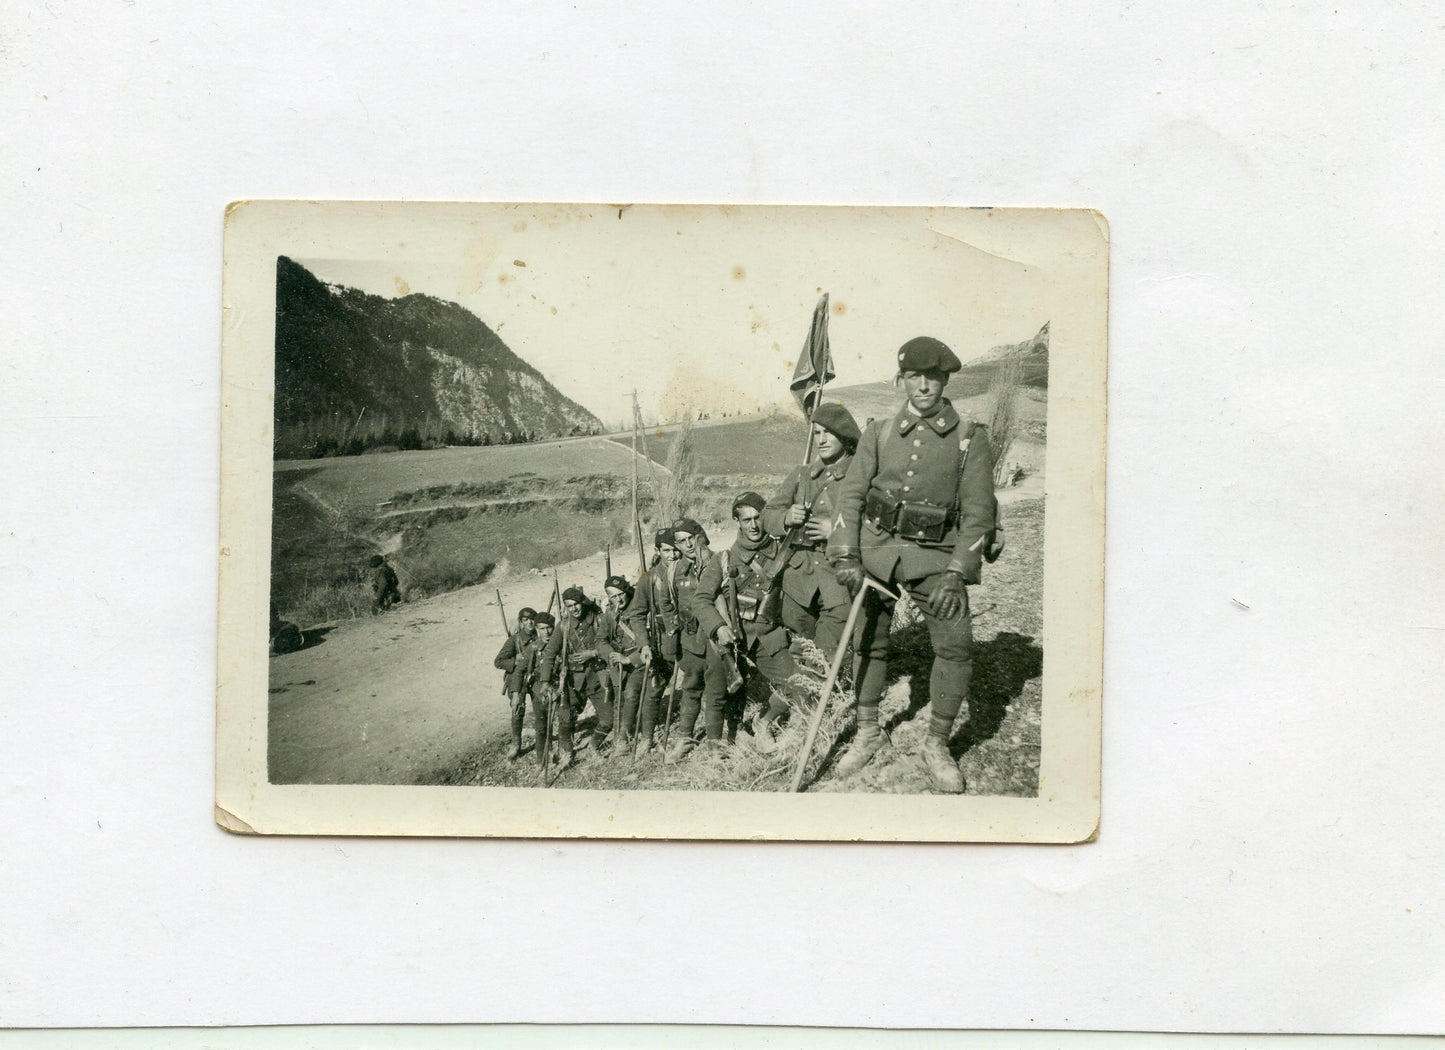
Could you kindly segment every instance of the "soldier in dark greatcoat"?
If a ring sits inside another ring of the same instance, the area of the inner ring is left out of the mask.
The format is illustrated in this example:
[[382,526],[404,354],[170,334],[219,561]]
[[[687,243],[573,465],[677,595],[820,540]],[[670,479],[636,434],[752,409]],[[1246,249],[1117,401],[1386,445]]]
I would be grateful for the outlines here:
[[744,492],[732,504],[732,516],[738,523],[738,533],[733,546],[721,553],[727,604],[733,613],[737,650],[745,659],[745,696],[759,705],[752,721],[753,745],[764,752],[776,749],[773,734],[776,721],[789,710],[787,682],[796,671],[788,632],[781,622],[781,595],[779,585],[773,582],[771,567],[779,557],[784,539],[766,534],[763,525],[764,498],[756,492]]
[[525,718],[526,697],[523,680],[523,669],[520,665],[519,656],[534,636],[534,628],[537,614],[533,609],[525,607],[518,612],[516,630],[506,639],[494,660],[494,666],[504,672],[503,691],[508,700],[510,710],[511,742],[505,756],[508,761],[516,760],[521,750],[522,730]]
[[[555,679],[542,677],[540,663],[541,655],[551,638],[555,624],[555,617],[549,612],[536,613],[534,637],[527,641],[517,657],[517,668],[522,692],[530,698],[538,764],[545,767],[549,740],[549,702],[555,686]],[[565,739],[559,731],[559,741],[565,743],[566,752],[571,753],[571,717],[568,711],[566,721],[567,731]]]
[[731,645],[734,638],[716,604],[722,584],[722,570],[718,555],[709,548],[707,535],[698,522],[684,518],[671,527],[675,543],[681,556],[673,571],[673,596],[682,630],[680,665],[683,676],[680,688],[679,722],[665,759],[673,762],[687,755],[694,747],[693,733],[700,711],[704,718],[704,731],[707,741],[721,743],[724,733],[724,703],[727,693],[728,674],[719,647]]
[[[631,754],[633,731],[641,713],[639,733],[650,737],[656,722],[656,710],[649,693],[644,697],[645,680],[651,656],[647,630],[649,614],[649,587],[635,586],[623,576],[612,576],[605,581],[607,604],[603,612],[603,634],[607,644],[609,673],[620,675],[622,682],[618,695],[618,708],[612,747],[613,755]],[[640,701],[644,710],[638,710]]]
[[[897,353],[898,377],[908,400],[893,418],[870,423],[860,439],[839,498],[840,507],[827,548],[838,582],[855,594],[866,573],[892,590],[905,589],[923,614],[935,655],[930,676],[930,723],[921,756],[939,792],[962,793],[964,778],[948,747],[953,724],[967,696],[972,670],[972,634],[966,585],[979,583],[984,550],[995,530],[997,509],[992,480],[993,458],[985,428],[962,419],[942,393],[950,375],[962,366],[952,351],[938,340],[921,336],[904,344]],[[838,763],[837,773],[844,777],[862,768],[884,743],[877,712],[886,681],[893,604],[870,587],[854,637],[858,730],[851,747]]]
[[[541,656],[541,675],[545,681],[559,665],[562,646],[566,643],[568,684],[576,703],[575,709],[567,711],[566,740],[570,746],[571,719],[580,711],[586,700],[591,700],[597,716],[592,739],[593,746],[600,746],[610,733],[612,726],[612,712],[603,675],[610,649],[606,640],[599,607],[578,587],[570,587],[562,593],[562,613],[558,630],[553,634]],[[562,748],[564,769],[571,761],[571,748]],[[559,741],[564,739],[559,731]]]
[[762,522],[769,535],[786,538],[790,551],[782,579],[782,622],[792,633],[812,640],[830,657],[835,652],[845,625],[850,599],[846,590],[837,583],[824,553],[838,509],[838,492],[850,466],[861,433],[853,417],[840,403],[823,403],[814,413],[814,446],[818,457],[811,463],[795,468],[763,509]]

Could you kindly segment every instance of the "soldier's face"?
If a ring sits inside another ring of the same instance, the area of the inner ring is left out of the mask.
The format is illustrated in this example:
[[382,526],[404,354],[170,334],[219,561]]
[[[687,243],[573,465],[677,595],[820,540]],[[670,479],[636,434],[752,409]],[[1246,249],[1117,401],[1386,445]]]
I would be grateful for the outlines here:
[[698,550],[698,538],[690,534],[682,533],[674,533],[677,542],[677,546],[682,556],[691,559],[695,558]]
[[737,516],[740,534],[750,542],[758,540],[762,535],[763,530],[761,512],[750,506],[738,507]]
[[666,544],[661,547],[662,557],[669,562],[675,562],[680,557],[680,553],[676,546]]
[[836,435],[822,426],[815,424],[813,429],[815,446],[821,459],[825,462],[830,462],[836,459],[842,452],[844,447],[841,439]]
[[902,375],[903,387],[910,403],[917,411],[927,413],[939,403],[948,379],[948,374],[938,370],[904,371]]
[[606,593],[609,609],[616,612],[622,608],[624,594],[620,591],[612,589],[608,589]]
[[580,603],[571,599],[566,599],[562,604],[567,615],[575,619],[580,615]]
[[545,624],[539,624],[536,628],[536,634],[539,641],[544,644],[548,641],[552,632],[552,626]]
[[535,621],[530,617],[522,617],[520,621],[520,626],[524,631],[533,630],[535,629]]

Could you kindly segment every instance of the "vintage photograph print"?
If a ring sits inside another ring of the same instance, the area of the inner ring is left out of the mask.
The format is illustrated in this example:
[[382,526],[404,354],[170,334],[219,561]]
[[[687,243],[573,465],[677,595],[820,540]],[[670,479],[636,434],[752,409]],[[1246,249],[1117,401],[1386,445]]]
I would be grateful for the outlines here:
[[1099,823],[1108,233],[1103,217],[1089,210],[243,201],[228,208],[225,227],[223,460],[216,820],[236,832],[580,837],[1069,842],[1091,838]]

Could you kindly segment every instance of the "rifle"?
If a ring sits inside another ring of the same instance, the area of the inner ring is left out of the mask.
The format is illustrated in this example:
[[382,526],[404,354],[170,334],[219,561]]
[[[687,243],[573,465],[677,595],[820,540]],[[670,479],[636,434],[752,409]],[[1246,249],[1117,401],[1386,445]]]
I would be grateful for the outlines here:
[[667,748],[670,736],[671,720],[676,692],[682,676],[682,670],[680,665],[676,667],[669,683],[666,710],[664,721],[664,734],[661,744],[665,762]]
[[[559,653],[560,663],[559,687],[552,691],[548,702],[547,725],[548,737],[541,767],[541,776],[545,786],[550,787],[554,781],[548,779],[552,749],[558,735],[557,720],[557,705],[559,701],[571,703],[567,693],[570,678],[567,668],[569,636],[564,629]],[[554,577],[554,599],[559,597],[560,591],[559,581]],[[552,688],[549,681],[547,687]]]
[[734,692],[743,685],[745,670],[749,663],[745,655],[748,645],[737,598],[737,580],[740,572],[736,566],[729,566],[726,581],[725,613],[728,626],[735,639],[734,643],[726,647],[729,658],[728,692]]
[[634,743],[630,762],[635,764],[638,746],[640,745],[640,730],[644,698],[643,694],[650,689],[651,651],[650,647],[644,646],[643,651],[643,663],[641,681],[641,686],[638,697],[637,712],[635,718],[633,739]]
[[[495,592],[502,624],[504,628],[504,636],[511,641],[513,637],[508,622],[501,593],[498,588]],[[504,674],[503,685],[503,696],[507,698],[506,677]],[[514,657],[514,667],[516,657],[521,655],[518,652]],[[513,642],[515,650],[516,646]]]

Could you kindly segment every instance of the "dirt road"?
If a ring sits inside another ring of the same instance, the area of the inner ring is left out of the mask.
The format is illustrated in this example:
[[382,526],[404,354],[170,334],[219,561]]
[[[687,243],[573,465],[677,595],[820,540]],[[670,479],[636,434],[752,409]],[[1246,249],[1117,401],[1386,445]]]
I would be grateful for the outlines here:
[[[494,590],[501,589],[510,623],[523,605],[545,609],[552,585],[551,576],[523,573],[432,598],[403,604],[386,613],[321,629],[318,643],[270,660],[268,769],[272,783],[407,784],[474,751],[483,740],[500,740],[506,735],[507,705],[500,692],[501,673],[491,664],[504,639]],[[604,558],[600,554],[560,567],[563,588],[580,581],[589,594],[601,594]],[[615,568],[635,571],[634,565],[619,560]]]

